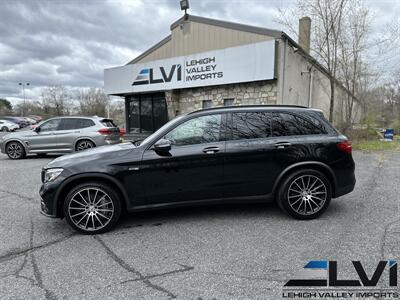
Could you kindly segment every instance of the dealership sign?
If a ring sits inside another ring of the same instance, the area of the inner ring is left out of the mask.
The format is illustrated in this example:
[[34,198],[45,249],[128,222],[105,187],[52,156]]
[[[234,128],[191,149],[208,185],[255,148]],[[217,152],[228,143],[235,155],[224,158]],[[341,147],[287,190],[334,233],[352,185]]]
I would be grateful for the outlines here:
[[140,92],[157,91],[226,84],[274,79],[275,45],[275,41],[271,41],[263,42],[200,53],[193,55],[177,57],[136,64],[132,64],[105,70],[105,89],[108,94],[122,94]]

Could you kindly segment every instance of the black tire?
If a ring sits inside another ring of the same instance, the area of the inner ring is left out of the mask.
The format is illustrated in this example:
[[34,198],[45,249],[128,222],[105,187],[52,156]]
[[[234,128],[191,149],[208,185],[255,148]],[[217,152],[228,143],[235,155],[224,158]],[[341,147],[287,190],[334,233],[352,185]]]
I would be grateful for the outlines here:
[[316,170],[310,169],[296,170],[284,178],[280,185],[277,196],[277,202],[280,208],[294,218],[304,220],[314,219],[320,216],[328,207],[332,196],[332,192],[331,183],[324,174]]
[[[69,225],[78,232],[85,234],[99,234],[109,231],[117,223],[120,218],[121,212],[121,203],[117,192],[111,187],[102,183],[89,182],[78,185],[70,191],[65,199],[63,207],[64,215]],[[93,200],[91,205],[87,205],[88,193],[92,198],[88,200]],[[109,202],[113,204],[104,205]],[[82,200],[80,195],[84,195]],[[107,195],[103,199],[103,195]],[[78,204],[79,201],[83,204]]]
[[92,141],[85,139],[86,140],[81,140],[76,143],[75,150],[76,151],[78,152],[81,151],[96,147],[96,146]]
[[2,132],[7,132],[10,130],[5,126],[4,125],[1,129]]
[[6,148],[6,152],[9,158],[12,159],[21,159],[25,157],[26,155],[25,150],[23,146],[20,142],[14,141],[7,143]]

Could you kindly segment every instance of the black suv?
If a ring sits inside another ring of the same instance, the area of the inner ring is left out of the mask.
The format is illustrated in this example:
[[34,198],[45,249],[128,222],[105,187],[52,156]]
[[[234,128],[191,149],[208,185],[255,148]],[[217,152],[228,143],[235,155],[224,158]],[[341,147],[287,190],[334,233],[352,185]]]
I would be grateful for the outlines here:
[[282,106],[242,106],[207,109],[186,114],[171,121],[140,143],[129,143],[100,147],[56,158],[42,170],[41,209],[45,215],[53,217],[65,217],[70,225],[79,232],[92,234],[108,231],[118,220],[122,211],[134,211],[155,208],[236,201],[276,201],[282,209],[296,219],[313,219],[322,214],[328,206],[331,199],[351,192],[355,185],[354,164],[350,142],[326,120],[321,111],[304,107]]

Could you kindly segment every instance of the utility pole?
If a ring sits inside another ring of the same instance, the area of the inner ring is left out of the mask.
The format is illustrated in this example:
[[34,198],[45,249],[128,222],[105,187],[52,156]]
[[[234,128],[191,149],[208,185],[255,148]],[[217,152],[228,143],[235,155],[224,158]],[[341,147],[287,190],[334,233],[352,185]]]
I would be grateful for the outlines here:
[[21,112],[21,116],[24,116],[25,112],[26,102],[25,90],[25,86],[30,86],[30,83],[22,83],[20,82],[19,84],[22,88],[24,102],[23,103],[23,107]]

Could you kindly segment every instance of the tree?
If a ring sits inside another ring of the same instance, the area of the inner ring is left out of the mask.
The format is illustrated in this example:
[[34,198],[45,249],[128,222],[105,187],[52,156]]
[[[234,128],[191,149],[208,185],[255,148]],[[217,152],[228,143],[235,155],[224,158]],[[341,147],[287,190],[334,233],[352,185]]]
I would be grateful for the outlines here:
[[6,114],[10,114],[12,112],[13,108],[11,103],[6,99],[4,99],[0,98],[0,114],[4,115]]
[[295,24],[300,17],[306,15],[312,18],[312,27],[311,52],[321,64],[325,66],[330,74],[329,78],[330,82],[330,98],[329,119],[332,123],[335,104],[335,93],[336,77],[338,66],[339,39],[342,29],[342,24],[344,12],[346,8],[347,0],[298,0],[295,8],[285,10],[279,9],[280,14],[278,22],[288,27],[293,32],[297,34]]
[[42,101],[43,109],[45,114],[53,114],[58,116],[65,115],[69,115],[72,109],[73,101],[72,103],[71,93],[63,86],[60,85],[56,86],[52,86],[45,88],[42,92]]
[[365,85],[370,77],[369,68],[363,57],[363,53],[367,50],[369,15],[369,10],[362,1],[353,1],[351,9],[347,10],[343,19],[342,30],[339,35],[339,56],[338,63],[339,67],[338,74],[339,78],[350,93],[346,95],[344,106],[345,110],[345,128],[349,128],[352,123],[354,104],[356,100],[362,101],[365,89],[369,87]]
[[108,98],[106,94],[105,94],[103,90],[96,88],[92,88],[85,91],[80,91],[78,96],[79,104],[79,110],[80,114],[91,116],[89,115],[106,116],[107,112]]

